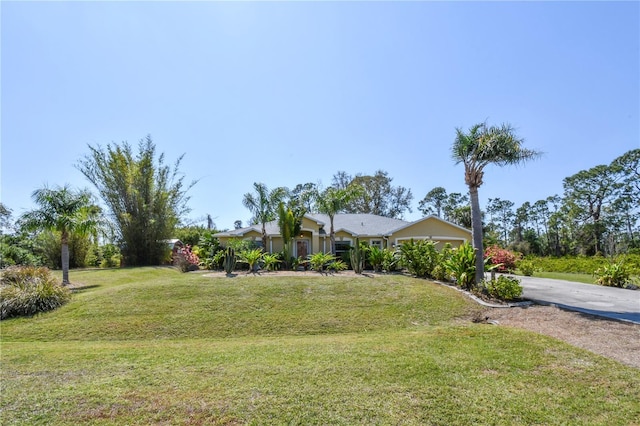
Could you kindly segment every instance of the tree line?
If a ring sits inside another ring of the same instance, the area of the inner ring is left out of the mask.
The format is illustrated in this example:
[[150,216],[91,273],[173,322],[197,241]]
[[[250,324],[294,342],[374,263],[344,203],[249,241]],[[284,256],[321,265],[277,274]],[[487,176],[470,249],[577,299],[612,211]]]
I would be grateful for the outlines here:
[[[614,254],[640,246],[639,220],[640,216],[640,150],[631,150],[610,163],[582,171],[564,180],[564,194],[515,207],[513,202],[497,198],[490,199],[485,211],[480,210],[478,189],[481,185],[485,166],[516,164],[539,157],[541,153],[523,147],[523,142],[509,125],[492,126],[480,122],[467,130],[457,129],[451,151],[454,163],[464,165],[465,181],[469,187],[469,194],[449,193],[442,187],[433,188],[420,202],[418,208],[424,215],[433,214],[472,230],[476,252],[482,253],[483,242],[539,255],[592,254]],[[2,222],[2,266],[14,263],[37,263],[38,241],[58,239],[61,266],[66,280],[69,265],[82,266],[75,246],[82,246],[88,252],[101,245],[110,247],[103,253],[96,253],[95,257],[113,256],[114,248],[120,253],[123,264],[130,266],[156,265],[162,263],[166,255],[166,240],[175,236],[188,214],[188,190],[196,182],[186,183],[179,169],[182,156],[172,166],[165,164],[164,154],[158,154],[153,140],[149,136],[139,142],[136,150],[128,143],[110,144],[105,147],[89,145],[89,153],[79,160],[76,166],[93,186],[97,196],[86,190],[74,190],[67,186],[34,190],[33,199],[38,208],[21,216],[14,223],[9,207],[0,204],[0,218]],[[251,222],[263,225],[270,220],[277,220],[287,235],[295,236],[304,212],[317,212],[329,215],[332,250],[336,250],[332,218],[339,213],[368,213],[400,219],[411,210],[413,195],[410,189],[392,184],[393,180],[386,171],[378,170],[372,175],[337,172],[326,189],[312,183],[298,184],[292,189],[281,187],[270,190],[264,183],[254,182],[253,191],[245,194],[241,201],[253,215]]]
[[[563,195],[555,195],[533,202],[528,201],[519,206],[509,200],[501,198],[490,198],[482,214],[485,246],[496,244],[522,253],[542,256],[589,255],[601,254],[610,256],[640,248],[640,148],[627,152],[605,165],[598,165],[563,179]],[[433,214],[465,227],[470,227],[470,210],[467,194],[449,193],[442,187],[434,187],[419,203],[419,211],[425,215]]]

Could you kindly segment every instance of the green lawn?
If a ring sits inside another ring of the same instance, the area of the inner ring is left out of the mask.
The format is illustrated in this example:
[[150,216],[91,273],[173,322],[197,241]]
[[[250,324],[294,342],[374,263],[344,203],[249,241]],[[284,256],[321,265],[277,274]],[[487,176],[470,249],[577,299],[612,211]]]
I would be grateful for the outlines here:
[[562,280],[583,283],[596,285],[595,278],[592,274],[576,273],[549,272],[542,271],[537,271],[532,275],[535,277]]
[[72,302],[59,310],[32,318],[2,321],[2,390],[0,402],[0,424],[110,424],[400,424],[404,425],[541,424],[627,425],[640,423],[640,371],[537,334],[470,322],[480,308],[450,288],[403,276],[368,277],[261,277],[207,278],[198,273],[184,274],[164,268],[71,272],[71,279],[87,286],[75,294]]

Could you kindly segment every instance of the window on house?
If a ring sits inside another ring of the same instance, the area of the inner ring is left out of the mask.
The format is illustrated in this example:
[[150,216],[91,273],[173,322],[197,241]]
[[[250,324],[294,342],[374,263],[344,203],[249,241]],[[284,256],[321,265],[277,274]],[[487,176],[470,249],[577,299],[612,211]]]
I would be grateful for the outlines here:
[[370,244],[372,247],[374,246],[379,248],[382,249],[382,240],[370,240]]
[[351,245],[349,241],[336,241],[335,243],[336,255],[337,259],[341,259],[344,253],[348,253],[346,254],[348,255]]

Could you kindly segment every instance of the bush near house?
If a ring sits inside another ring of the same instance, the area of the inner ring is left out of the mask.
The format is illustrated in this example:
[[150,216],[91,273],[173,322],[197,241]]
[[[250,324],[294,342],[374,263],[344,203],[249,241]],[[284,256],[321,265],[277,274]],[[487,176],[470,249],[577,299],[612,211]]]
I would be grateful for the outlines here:
[[400,247],[400,263],[412,274],[418,277],[432,277],[433,270],[440,261],[440,256],[435,247],[437,242],[432,241],[422,240],[414,241],[413,239],[408,242],[403,243]]
[[443,263],[447,271],[453,278],[458,286],[467,290],[472,290],[474,286],[475,274],[475,249],[467,242],[457,248],[452,250],[448,255],[448,258]]

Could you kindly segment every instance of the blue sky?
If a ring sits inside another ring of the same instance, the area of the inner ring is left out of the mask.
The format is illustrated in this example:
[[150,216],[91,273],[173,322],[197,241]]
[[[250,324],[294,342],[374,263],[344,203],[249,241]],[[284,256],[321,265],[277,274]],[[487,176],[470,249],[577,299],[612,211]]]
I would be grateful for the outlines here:
[[413,212],[404,218],[419,219],[418,203],[433,187],[442,186],[449,192],[466,192],[462,165],[454,165],[449,152],[456,130],[487,120],[489,124],[512,123],[527,146],[544,152],[543,158],[516,168],[487,167],[480,195],[483,209],[488,198],[509,199],[518,205],[562,193],[562,178],[611,160],[632,149],[640,148],[640,2],[155,2],[1,2],[1,200],[17,215],[33,207],[30,194],[44,185],[91,186],[74,166],[88,151],[87,146],[125,141],[135,144],[149,133],[170,162],[185,154],[181,167],[187,181],[200,180],[189,192],[192,220],[211,214],[219,228],[231,228],[235,219],[246,221],[252,216],[241,204],[243,194],[251,190],[254,181],[273,187],[316,181],[327,187],[336,171],[371,174],[380,168],[414,193]]

